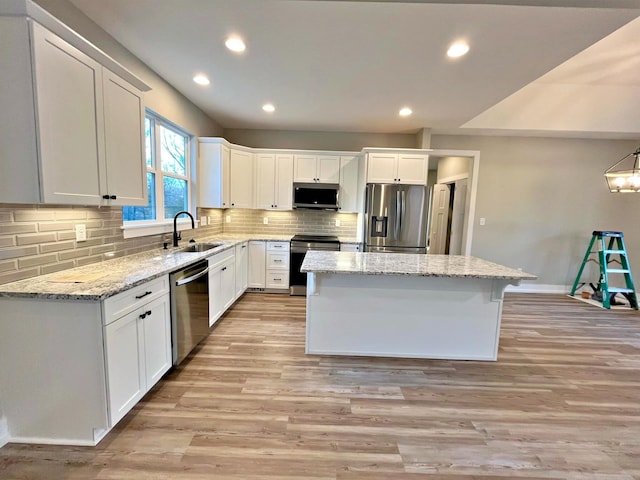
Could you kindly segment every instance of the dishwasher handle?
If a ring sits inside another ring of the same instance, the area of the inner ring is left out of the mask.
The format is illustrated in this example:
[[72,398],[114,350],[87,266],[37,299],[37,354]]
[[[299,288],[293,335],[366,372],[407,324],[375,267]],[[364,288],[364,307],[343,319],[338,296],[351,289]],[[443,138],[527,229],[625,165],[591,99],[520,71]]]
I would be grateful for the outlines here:
[[177,286],[181,286],[192,282],[199,278],[200,278],[209,272],[209,267],[207,267],[207,268],[197,273],[196,274],[181,280],[177,281],[176,281],[175,285]]

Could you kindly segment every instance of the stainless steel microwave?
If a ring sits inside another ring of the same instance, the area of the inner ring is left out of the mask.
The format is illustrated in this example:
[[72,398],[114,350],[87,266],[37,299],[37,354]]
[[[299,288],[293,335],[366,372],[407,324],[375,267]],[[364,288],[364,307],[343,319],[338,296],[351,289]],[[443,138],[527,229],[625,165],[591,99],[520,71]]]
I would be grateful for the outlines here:
[[338,210],[339,206],[338,200],[339,196],[339,184],[305,183],[293,183],[293,208],[303,208],[333,210]]

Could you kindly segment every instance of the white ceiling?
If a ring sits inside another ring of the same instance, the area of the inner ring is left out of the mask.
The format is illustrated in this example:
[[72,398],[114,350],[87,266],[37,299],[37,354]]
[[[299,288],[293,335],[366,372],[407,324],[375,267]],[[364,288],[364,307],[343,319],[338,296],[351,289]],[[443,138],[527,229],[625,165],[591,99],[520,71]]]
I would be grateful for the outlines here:
[[[493,130],[623,138],[640,137],[640,20],[640,3],[635,0],[566,0],[533,2],[521,0],[432,3],[387,1],[257,0],[71,0],[77,7],[225,128],[242,128],[400,133],[431,127],[433,132],[456,132],[462,126],[473,131]],[[456,39],[466,39],[472,48],[467,56],[456,60],[446,58],[447,46]],[[248,44],[244,55],[231,54],[223,45],[228,34],[240,34]],[[510,5],[504,3],[605,6],[610,8],[549,7]],[[209,87],[198,87],[191,79],[197,73],[206,73],[213,81]],[[406,104],[414,110],[412,117],[400,118],[396,112]],[[277,105],[275,114],[267,114],[260,109],[268,101]]]

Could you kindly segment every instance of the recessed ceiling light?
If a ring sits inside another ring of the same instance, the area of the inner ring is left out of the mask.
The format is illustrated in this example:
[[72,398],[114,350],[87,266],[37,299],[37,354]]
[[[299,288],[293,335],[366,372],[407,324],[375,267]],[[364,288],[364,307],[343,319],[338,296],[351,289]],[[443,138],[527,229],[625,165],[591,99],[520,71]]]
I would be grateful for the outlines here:
[[408,107],[404,107],[400,109],[399,114],[401,116],[405,117],[410,115],[413,113],[411,109]]
[[275,111],[275,107],[273,104],[269,103],[266,104],[262,106],[262,108],[265,112],[272,113]]
[[452,44],[447,51],[447,55],[452,58],[457,58],[462,56],[466,54],[469,50],[469,45],[465,42],[459,41]]
[[245,51],[246,47],[245,43],[244,42],[241,38],[237,37],[229,37],[225,42],[225,46],[230,50],[234,52],[238,52],[239,53]]
[[193,77],[193,81],[199,85],[205,86],[210,84],[210,81],[207,76],[200,74],[197,75]]

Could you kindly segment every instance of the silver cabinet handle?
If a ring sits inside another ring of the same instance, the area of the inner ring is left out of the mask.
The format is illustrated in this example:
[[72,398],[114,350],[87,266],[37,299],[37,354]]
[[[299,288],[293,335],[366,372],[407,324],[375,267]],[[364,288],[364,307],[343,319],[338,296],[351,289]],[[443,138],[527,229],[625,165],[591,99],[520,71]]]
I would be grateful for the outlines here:
[[191,282],[203,276],[209,272],[209,267],[204,270],[192,276],[176,282],[176,286],[181,286]]

